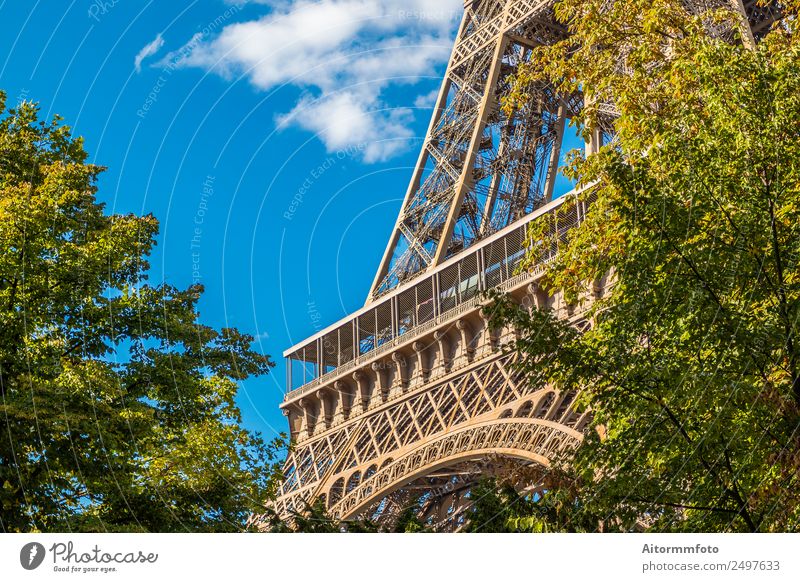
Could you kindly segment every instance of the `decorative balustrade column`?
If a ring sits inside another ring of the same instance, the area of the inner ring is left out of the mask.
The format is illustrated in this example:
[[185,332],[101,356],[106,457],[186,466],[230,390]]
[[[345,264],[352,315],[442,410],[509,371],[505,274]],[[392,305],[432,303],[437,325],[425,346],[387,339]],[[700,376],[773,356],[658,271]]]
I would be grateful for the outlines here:
[[458,368],[468,365],[473,360],[475,353],[475,343],[477,338],[472,325],[466,318],[457,321],[456,326],[460,333],[461,339],[461,345],[459,351],[457,363]]
[[428,348],[424,343],[419,341],[414,343],[413,346],[416,356],[416,364],[414,372],[413,383],[415,387],[425,382],[429,376],[431,371],[429,363]]
[[497,334],[498,330],[493,324],[491,318],[491,314],[487,312],[485,308],[481,308],[479,312],[483,322],[483,332],[480,347],[481,354],[484,355],[496,351],[498,340]]
[[331,398],[326,388],[322,388],[316,391],[316,396],[320,403],[319,410],[320,408],[320,418],[323,422],[326,428],[330,428],[332,420],[333,414]]
[[539,285],[535,283],[532,283],[527,286],[527,294],[531,297],[534,308],[540,311],[544,311],[548,308],[547,301],[548,297],[545,291],[543,291]]
[[369,378],[365,372],[358,370],[351,375],[356,384],[354,396],[353,408],[361,412],[365,412],[368,408],[370,403],[369,384]]
[[451,347],[451,341],[447,331],[436,331],[434,334],[434,338],[438,346],[438,351],[436,359],[436,376],[448,373],[452,368]]
[[371,367],[376,374],[376,384],[379,389],[382,401],[385,402],[388,400],[390,389],[389,376],[389,372],[386,368],[387,364],[382,361],[378,362],[374,362]]
[[311,397],[305,397],[298,401],[303,412],[304,419],[303,424],[303,431],[306,437],[310,437],[313,436],[316,422],[315,405]]
[[351,409],[351,390],[349,385],[342,380],[337,380],[334,385],[336,393],[336,401],[335,412],[333,422],[336,423],[342,422],[349,417]]
[[408,368],[406,360],[402,353],[398,352],[394,352],[392,355],[392,359],[395,364],[395,372],[391,389],[393,393],[397,391],[404,392],[408,386],[409,382],[408,375]]

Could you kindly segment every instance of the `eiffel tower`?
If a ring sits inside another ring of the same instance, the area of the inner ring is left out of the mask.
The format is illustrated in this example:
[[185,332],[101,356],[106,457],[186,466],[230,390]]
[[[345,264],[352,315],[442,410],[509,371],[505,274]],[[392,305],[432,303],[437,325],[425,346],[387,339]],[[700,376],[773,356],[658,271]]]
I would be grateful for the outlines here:
[[[556,217],[553,228],[562,236],[582,222],[587,203],[563,205],[578,194],[557,181],[567,123],[584,106],[581,95],[561,95],[540,86],[526,105],[510,113],[499,107],[509,88],[509,78],[537,46],[564,39],[568,31],[554,19],[554,0],[473,0],[464,2],[464,15],[419,159],[389,243],[364,308],[286,351],[288,392],[282,405],[295,444],[285,463],[285,476],[275,508],[285,517],[319,498],[333,517],[343,520],[366,518],[389,525],[410,505],[433,530],[458,531],[471,502],[469,492],[480,478],[509,469],[546,467],[557,453],[578,446],[591,417],[572,406],[576,394],[528,384],[512,364],[515,357],[500,348],[514,337],[514,329],[495,329],[481,306],[482,291],[498,288],[529,308],[548,309],[577,326],[588,325],[577,308],[543,292],[538,283],[549,260],[518,274],[529,224],[548,214]],[[774,16],[753,1],[731,0],[750,22],[751,40],[764,33]],[[598,129],[585,145],[587,155],[597,150],[608,136]],[[600,280],[591,292],[596,299],[606,293],[608,281]],[[263,516],[251,516],[251,524],[263,524]],[[550,251],[550,259],[558,252],[557,243]]]

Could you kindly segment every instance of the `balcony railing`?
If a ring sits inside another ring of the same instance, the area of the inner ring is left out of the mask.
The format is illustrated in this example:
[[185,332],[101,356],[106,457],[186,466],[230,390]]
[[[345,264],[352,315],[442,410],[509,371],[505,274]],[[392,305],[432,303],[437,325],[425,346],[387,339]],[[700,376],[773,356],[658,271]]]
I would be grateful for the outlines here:
[[[558,253],[558,242],[564,239],[567,232],[580,224],[585,216],[585,201],[562,208],[567,200],[575,200],[580,192],[572,191],[476,245],[467,252],[452,258],[426,276],[417,278],[284,353],[287,360],[287,387],[292,387],[293,374],[302,369],[305,377],[297,388],[288,392],[284,400],[296,400],[348,372],[359,368],[378,357],[479,307],[482,292],[489,289],[511,290],[536,276]],[[518,268],[529,249],[526,245],[528,227],[532,222],[547,214],[555,216],[553,227],[558,235],[546,256],[531,270],[518,273]]]

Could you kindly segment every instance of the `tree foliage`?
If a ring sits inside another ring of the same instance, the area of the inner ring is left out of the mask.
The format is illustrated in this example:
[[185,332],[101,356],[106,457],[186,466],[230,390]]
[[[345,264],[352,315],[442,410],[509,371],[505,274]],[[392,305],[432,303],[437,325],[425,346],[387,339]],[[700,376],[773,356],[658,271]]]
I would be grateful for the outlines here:
[[[570,303],[585,302],[592,282],[611,272],[614,285],[608,297],[588,307],[592,329],[580,335],[549,313],[522,311],[505,301],[497,303],[501,318],[520,327],[524,337],[515,345],[533,382],[582,391],[581,404],[594,410],[594,429],[565,466],[578,490],[572,518],[579,523],[590,516],[601,530],[708,531],[797,531],[800,527],[800,349],[798,334],[800,283],[800,45],[797,16],[800,2],[783,2],[784,19],[755,47],[740,36],[739,14],[727,9],[689,13],[681,0],[562,0],[555,10],[572,34],[568,41],[539,49],[517,80],[508,108],[530,98],[532,87],[545,83],[564,93],[582,90],[588,107],[577,122],[588,133],[599,124],[600,103],[617,109],[613,140],[594,156],[574,155],[568,173],[597,197],[584,224],[569,235],[542,283],[549,292],[562,292]],[[550,234],[545,220],[537,222],[529,235],[535,244],[527,263],[535,263]]]
[[238,381],[268,372],[273,362],[251,349],[252,338],[233,329],[216,331],[198,322],[197,303],[203,288],[196,286],[185,290],[147,283],[148,256],[154,246],[159,224],[153,216],[109,215],[95,197],[97,180],[103,168],[88,163],[82,142],[59,119],[40,121],[37,107],[29,102],[6,111],[4,94],[0,93],[0,429],[0,528],[4,531],[232,531],[242,530],[245,517],[272,495],[277,471],[274,463],[278,441],[267,445],[260,436],[244,430],[235,400]]
[[545,475],[545,484],[535,492],[522,493],[516,488],[525,481],[522,475],[486,478],[478,482],[469,492],[472,503],[467,511],[463,531],[467,533],[577,533],[594,531],[601,516],[592,514],[590,508],[584,508],[580,488],[576,486],[574,475],[554,467]]
[[298,511],[293,511],[288,517],[280,515],[272,509],[268,509],[265,515],[263,530],[273,533],[380,533],[421,533],[427,531],[426,527],[418,517],[419,506],[415,503],[410,505],[403,510],[391,524],[380,524],[368,518],[363,518],[347,520],[340,520],[332,516],[328,512],[324,502],[319,498],[310,503],[306,503],[305,507]]

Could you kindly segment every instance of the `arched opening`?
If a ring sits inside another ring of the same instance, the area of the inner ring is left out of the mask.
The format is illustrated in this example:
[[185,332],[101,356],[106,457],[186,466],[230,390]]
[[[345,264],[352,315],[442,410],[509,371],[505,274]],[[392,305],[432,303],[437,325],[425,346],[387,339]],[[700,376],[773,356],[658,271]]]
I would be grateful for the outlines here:
[[357,471],[351,475],[347,482],[347,487],[346,492],[349,493],[357,487],[360,482],[361,478],[361,471]]
[[344,478],[340,478],[332,485],[329,491],[329,507],[335,505],[341,498],[343,494],[344,490]]
[[537,406],[533,415],[534,418],[541,419],[545,418],[549,409],[552,405],[555,400],[555,392],[548,392],[539,402]]
[[521,418],[525,418],[529,417],[533,408],[533,404],[530,400],[524,403],[524,404],[520,406],[515,415],[516,417]]

